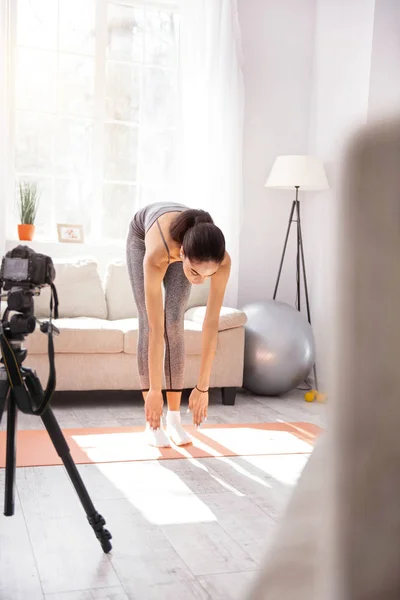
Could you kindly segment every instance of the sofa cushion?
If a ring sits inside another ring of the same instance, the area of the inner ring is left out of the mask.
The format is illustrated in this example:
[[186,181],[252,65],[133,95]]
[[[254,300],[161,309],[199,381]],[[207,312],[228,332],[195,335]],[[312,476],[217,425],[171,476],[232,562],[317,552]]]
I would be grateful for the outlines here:
[[[138,316],[128,272],[126,261],[116,261],[109,264],[107,268],[104,287],[105,287],[105,295],[109,320],[116,320],[134,318]],[[191,291],[187,307],[189,309],[193,307],[206,305],[211,281],[207,280],[203,285],[193,285]]]
[[[225,307],[222,307],[220,312],[219,325],[218,330],[221,331],[243,326],[247,323],[247,317],[245,313],[237,309]],[[204,306],[190,308],[185,314],[185,318],[202,326],[207,308]]]
[[[107,353],[109,354],[123,352],[125,330],[118,324],[100,319],[81,317],[79,318],[62,318],[54,321],[55,326],[60,330],[60,335],[53,336],[56,353],[71,353],[76,354],[87,353],[102,354]],[[34,333],[28,336],[24,344],[30,354],[46,354],[48,347],[48,337],[37,328]]]
[[126,262],[119,261],[108,264],[105,280],[105,295],[109,320],[116,320],[133,318],[137,318],[137,309],[128,273]]
[[[59,317],[89,317],[103,319],[107,319],[107,309],[103,286],[96,261],[91,259],[62,259],[55,259],[54,263],[56,271],[55,285],[57,289],[59,301]],[[48,317],[49,313],[50,293],[50,288],[43,288],[39,297],[35,298],[35,317]]]
[[199,285],[192,285],[192,287],[189,299],[187,306],[187,309],[190,309],[194,307],[202,306],[206,306],[208,299],[209,292],[210,288],[210,278],[208,278],[203,284]]
[[[185,320],[184,325],[185,346],[185,350],[188,355],[201,355],[201,325],[194,322]],[[126,331],[124,339],[124,352],[128,354],[137,354],[138,332],[138,319],[132,319],[129,326]]]

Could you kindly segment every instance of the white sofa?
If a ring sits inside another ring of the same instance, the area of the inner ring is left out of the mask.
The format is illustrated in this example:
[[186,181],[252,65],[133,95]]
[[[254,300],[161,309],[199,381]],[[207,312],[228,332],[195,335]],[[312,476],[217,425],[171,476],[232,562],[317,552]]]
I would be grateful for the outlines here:
[[[125,262],[110,263],[102,280],[97,262],[91,258],[72,261],[55,261],[56,275],[55,282],[59,297],[59,318],[55,323],[61,334],[54,337],[56,357],[57,391],[130,390],[140,390],[136,356],[138,331],[137,311],[132,292]],[[217,348],[210,383],[211,388],[222,388],[222,398],[224,403],[233,405],[236,387],[241,387],[243,379],[244,336],[245,314],[239,310],[223,307],[221,311]],[[196,385],[200,365],[201,343],[201,332],[208,292],[208,284],[193,286],[184,320],[186,360],[184,387],[189,389]],[[25,346],[28,350],[28,357],[24,364],[36,370],[43,384],[47,382],[48,370],[47,337],[38,329],[26,338]],[[49,312],[50,290],[44,287],[39,297],[35,298],[35,316],[40,319],[47,319]]]

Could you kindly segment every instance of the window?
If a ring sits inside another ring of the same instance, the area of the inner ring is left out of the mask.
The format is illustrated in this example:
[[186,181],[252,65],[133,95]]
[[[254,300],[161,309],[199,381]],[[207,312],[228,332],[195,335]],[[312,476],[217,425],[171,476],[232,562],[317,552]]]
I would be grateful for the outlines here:
[[[178,112],[177,73],[179,34],[179,15],[172,1],[98,0],[16,0],[11,2],[13,96],[11,121],[14,163],[13,176],[16,190],[20,180],[37,182],[41,195],[36,227],[38,238],[52,239],[56,238],[56,223],[80,223],[84,225],[86,239],[121,240],[126,237],[127,227],[136,209],[152,201],[173,197],[176,189],[177,126]],[[17,219],[16,206],[8,210],[8,231],[14,232]]]

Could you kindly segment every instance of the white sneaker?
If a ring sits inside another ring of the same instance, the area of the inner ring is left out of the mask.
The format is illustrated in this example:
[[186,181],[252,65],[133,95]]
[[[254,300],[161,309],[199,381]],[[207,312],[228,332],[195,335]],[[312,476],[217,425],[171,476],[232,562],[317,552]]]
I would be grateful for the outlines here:
[[147,442],[150,446],[162,448],[163,447],[171,447],[170,441],[164,430],[162,423],[159,429],[155,430],[151,429],[150,425],[147,421],[146,425],[145,434]]
[[191,437],[187,434],[183,428],[181,421],[181,416],[180,411],[168,411],[166,419],[166,430],[167,434],[175,445],[180,446],[186,445],[192,443]]

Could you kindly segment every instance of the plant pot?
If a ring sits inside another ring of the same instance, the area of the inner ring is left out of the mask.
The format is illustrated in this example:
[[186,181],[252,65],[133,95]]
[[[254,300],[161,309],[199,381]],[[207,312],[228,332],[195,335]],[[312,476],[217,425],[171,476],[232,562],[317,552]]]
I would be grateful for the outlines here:
[[19,224],[18,226],[18,230],[19,240],[22,241],[32,241],[34,236],[35,229],[35,225],[31,224]]

